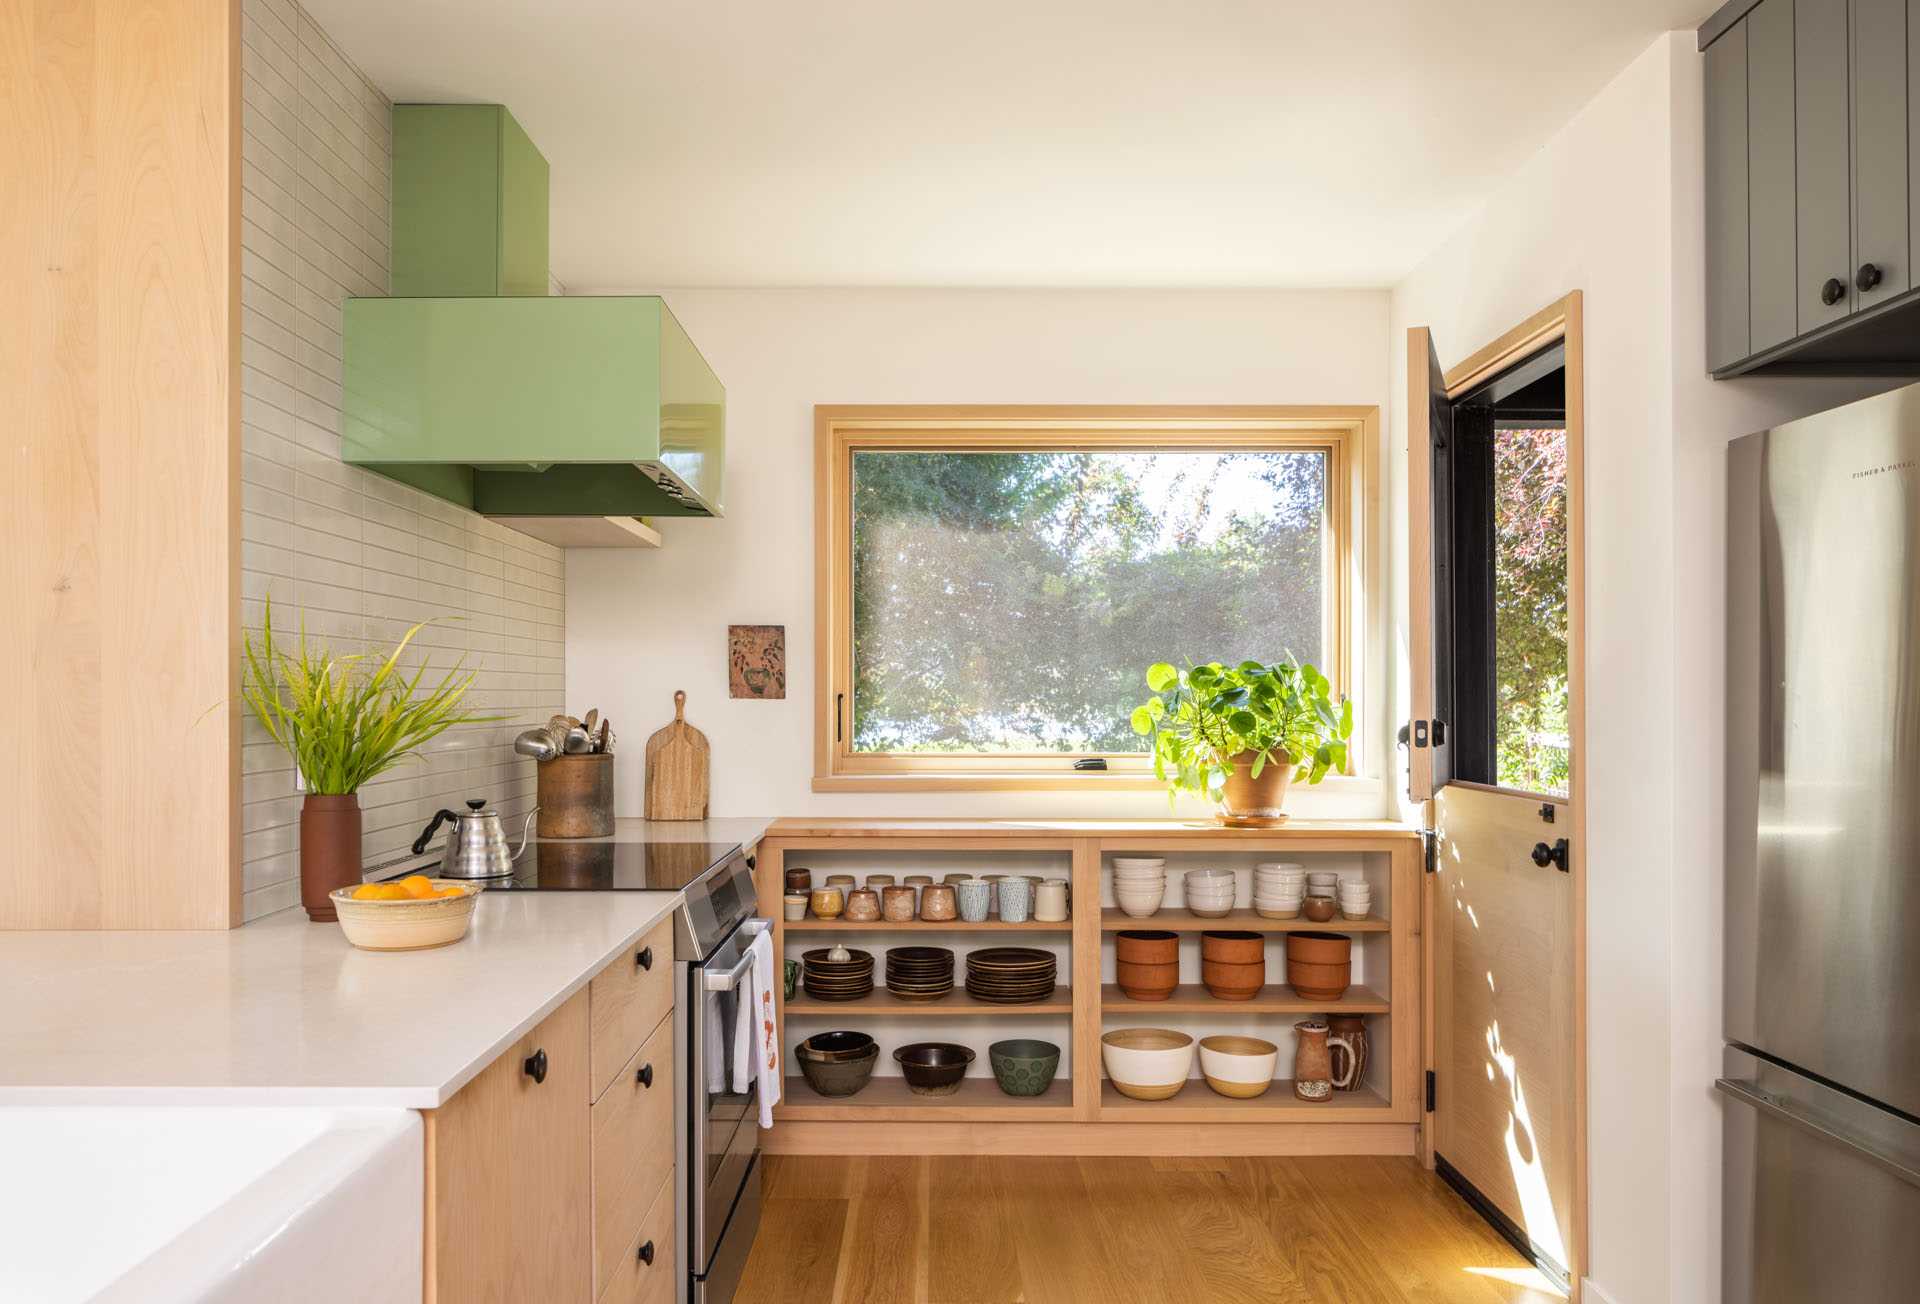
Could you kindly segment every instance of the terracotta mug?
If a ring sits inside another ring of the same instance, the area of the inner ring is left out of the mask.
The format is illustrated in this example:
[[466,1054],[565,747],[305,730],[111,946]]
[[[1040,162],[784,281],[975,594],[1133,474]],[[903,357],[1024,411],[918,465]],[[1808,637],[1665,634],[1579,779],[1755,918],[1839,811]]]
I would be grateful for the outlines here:
[[1369,1057],[1369,1045],[1364,1016],[1356,1015],[1332,1015],[1327,1019],[1332,1035],[1330,1039],[1332,1078],[1336,1090],[1347,1091],[1358,1090],[1363,1084]]
[[880,918],[880,897],[876,891],[866,888],[858,888],[847,894],[844,918],[851,922],[872,922]]
[[917,892],[914,887],[905,885],[885,886],[881,892],[881,909],[883,918],[890,922],[910,922],[915,918],[917,907]]
[[946,884],[928,884],[921,889],[920,918],[929,921],[951,921],[957,916],[956,894],[954,887]]
[[[1330,1099],[1335,1089],[1352,1089],[1354,1063],[1352,1047],[1345,1037],[1332,1036],[1329,1024],[1316,1020],[1305,1020],[1295,1023],[1296,1045],[1294,1071],[1295,1095],[1302,1100],[1318,1102]],[[1345,1074],[1335,1075],[1331,1054],[1333,1049],[1346,1050]]]

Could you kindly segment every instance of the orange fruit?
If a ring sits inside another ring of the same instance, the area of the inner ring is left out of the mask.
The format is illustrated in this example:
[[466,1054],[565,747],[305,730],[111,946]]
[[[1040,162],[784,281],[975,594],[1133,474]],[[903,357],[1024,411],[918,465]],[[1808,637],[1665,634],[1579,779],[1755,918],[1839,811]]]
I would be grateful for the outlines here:
[[416,899],[429,899],[437,895],[436,889],[431,881],[424,876],[416,874],[407,876],[397,882],[397,886],[404,897]]
[[462,889],[456,886],[448,886],[436,890],[433,895],[440,898],[451,897],[457,897],[464,894]]
[[376,900],[381,898],[383,885],[377,884],[362,884],[354,889],[351,895],[353,900]]

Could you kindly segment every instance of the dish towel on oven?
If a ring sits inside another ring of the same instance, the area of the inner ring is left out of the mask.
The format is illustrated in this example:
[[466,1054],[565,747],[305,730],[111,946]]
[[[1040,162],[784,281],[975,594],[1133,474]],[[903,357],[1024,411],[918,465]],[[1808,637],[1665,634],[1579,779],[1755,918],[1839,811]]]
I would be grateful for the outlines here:
[[757,934],[751,944],[752,961],[742,994],[734,1040],[733,1077],[735,1090],[743,1092],[756,1077],[759,1083],[759,1124],[764,1130],[773,1127],[772,1109],[781,1099],[783,1069],[780,1061],[774,985],[774,957],[770,929]]

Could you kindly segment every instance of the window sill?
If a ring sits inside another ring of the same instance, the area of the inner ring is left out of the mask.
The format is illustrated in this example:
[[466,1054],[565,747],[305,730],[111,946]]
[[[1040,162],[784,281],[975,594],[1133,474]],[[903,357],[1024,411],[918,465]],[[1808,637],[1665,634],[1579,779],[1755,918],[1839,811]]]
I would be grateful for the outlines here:
[[[810,785],[815,793],[883,793],[1044,791],[1082,793],[1154,793],[1164,799],[1165,785],[1150,773],[1070,772],[1020,772],[845,774],[814,775]],[[1331,776],[1318,785],[1297,784],[1288,791],[1290,803],[1311,792],[1346,798],[1363,798],[1382,792],[1382,780],[1376,776]]]

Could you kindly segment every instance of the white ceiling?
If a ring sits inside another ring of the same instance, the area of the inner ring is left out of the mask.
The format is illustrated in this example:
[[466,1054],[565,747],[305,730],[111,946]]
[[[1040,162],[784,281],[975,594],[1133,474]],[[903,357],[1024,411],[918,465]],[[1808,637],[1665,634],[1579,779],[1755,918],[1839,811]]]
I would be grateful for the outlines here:
[[303,0],[311,15],[397,101],[499,101],[509,106],[552,164],[552,271],[572,291],[668,285],[1390,286],[1472,211],[1478,194],[1541,144],[1661,30],[1695,25],[1714,0],[966,0]]

